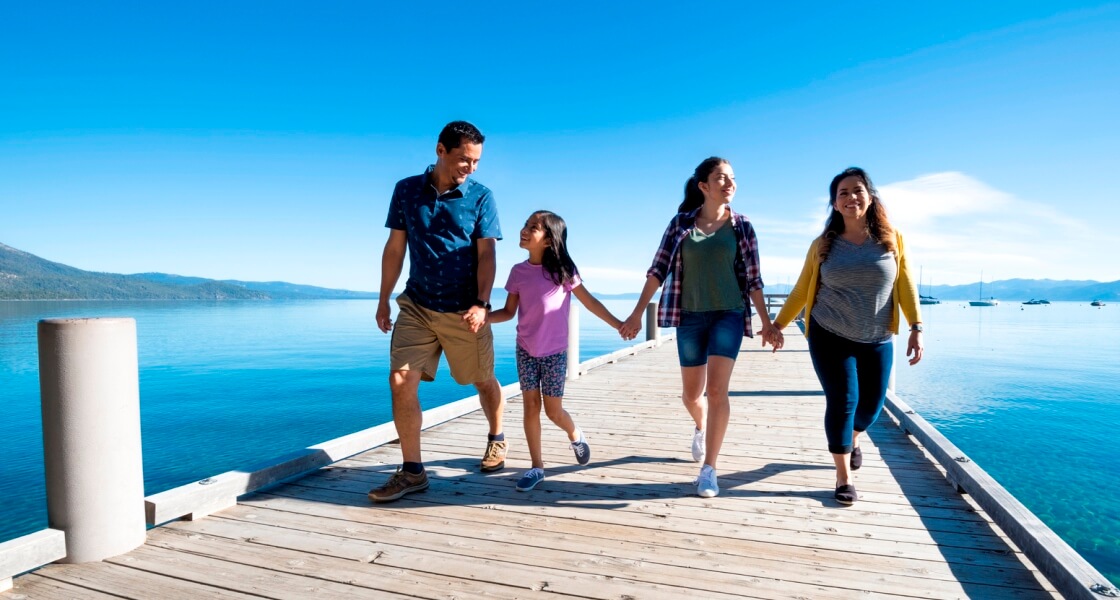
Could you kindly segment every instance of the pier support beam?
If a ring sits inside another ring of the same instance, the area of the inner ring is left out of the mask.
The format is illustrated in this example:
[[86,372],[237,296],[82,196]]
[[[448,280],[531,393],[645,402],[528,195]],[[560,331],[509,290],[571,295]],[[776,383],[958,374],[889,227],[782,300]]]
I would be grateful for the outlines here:
[[74,563],[96,561],[125,553],[145,543],[144,487],[140,429],[138,365],[135,320],[128,318],[105,318],[97,319],[48,319],[38,323],[39,359],[43,436],[49,527],[65,532],[66,555],[60,562]]

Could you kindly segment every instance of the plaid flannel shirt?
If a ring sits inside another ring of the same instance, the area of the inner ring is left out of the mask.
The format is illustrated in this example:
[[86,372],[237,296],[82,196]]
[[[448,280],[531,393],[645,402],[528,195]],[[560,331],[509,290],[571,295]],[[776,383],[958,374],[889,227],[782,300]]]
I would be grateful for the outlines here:
[[[659,302],[658,323],[660,327],[678,327],[681,315],[681,276],[683,260],[680,251],[681,244],[694,227],[700,207],[693,211],[676,215],[667,228],[647,275],[656,277],[665,286]],[[752,225],[746,216],[731,211],[731,217],[738,245],[738,250],[734,264],[736,278],[739,284],[745,304],[744,317],[744,337],[753,337],[751,322],[752,311],[749,294],[764,287],[761,279],[757,239]]]

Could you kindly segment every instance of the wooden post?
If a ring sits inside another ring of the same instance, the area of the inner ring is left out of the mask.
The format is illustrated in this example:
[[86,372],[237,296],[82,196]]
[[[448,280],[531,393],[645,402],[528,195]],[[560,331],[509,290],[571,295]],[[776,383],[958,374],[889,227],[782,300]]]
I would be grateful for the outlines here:
[[577,380],[580,376],[579,331],[579,303],[574,301],[570,303],[568,326],[567,370],[567,380]]
[[143,544],[146,536],[139,406],[139,385],[135,320],[128,318],[50,319],[38,323],[39,361],[43,438],[49,527],[65,532],[66,556],[60,562],[75,563],[97,561],[127,552]]
[[646,317],[645,321],[646,333],[646,340],[651,341],[660,340],[660,332],[657,315],[658,311],[658,306],[656,302],[650,302],[646,309]]

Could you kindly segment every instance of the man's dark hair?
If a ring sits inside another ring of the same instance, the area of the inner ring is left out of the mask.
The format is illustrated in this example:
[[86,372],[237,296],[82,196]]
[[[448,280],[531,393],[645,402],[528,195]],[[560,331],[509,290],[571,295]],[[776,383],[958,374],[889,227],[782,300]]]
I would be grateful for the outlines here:
[[464,138],[470,143],[483,145],[485,138],[482,133],[472,124],[466,121],[454,121],[449,123],[444,127],[439,136],[438,142],[443,145],[445,150],[450,151],[460,146]]

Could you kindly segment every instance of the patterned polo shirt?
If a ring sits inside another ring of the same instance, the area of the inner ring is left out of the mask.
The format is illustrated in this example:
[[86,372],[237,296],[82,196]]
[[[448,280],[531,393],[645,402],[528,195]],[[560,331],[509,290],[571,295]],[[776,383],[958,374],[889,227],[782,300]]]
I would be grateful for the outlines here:
[[431,178],[433,164],[423,174],[403,179],[396,184],[389,206],[386,228],[406,231],[410,264],[405,293],[418,305],[439,312],[454,312],[468,309],[478,298],[477,270],[478,266],[477,240],[486,238],[501,239],[500,225],[492,192],[485,186],[469,178],[457,187],[439,196]]
[[[683,270],[683,262],[680,250],[682,242],[686,239],[695,225],[700,208],[691,212],[676,214],[667,228],[647,275],[655,277],[665,285],[659,302],[658,323],[660,327],[678,327],[681,315],[681,274]],[[752,337],[750,292],[763,289],[759,263],[757,239],[752,225],[746,217],[732,211],[731,215],[738,247],[734,264],[735,276],[741,290],[745,305],[744,316],[744,336]]]

